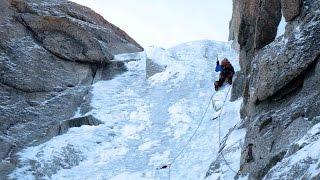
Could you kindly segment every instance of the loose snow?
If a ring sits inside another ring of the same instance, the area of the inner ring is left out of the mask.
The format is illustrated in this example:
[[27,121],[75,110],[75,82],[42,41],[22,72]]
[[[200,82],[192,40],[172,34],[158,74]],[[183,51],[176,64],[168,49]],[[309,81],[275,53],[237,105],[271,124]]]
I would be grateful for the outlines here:
[[[213,91],[213,83],[218,77],[218,73],[214,72],[216,58],[228,57],[237,71],[239,68],[237,52],[232,49],[230,43],[203,40],[184,44],[167,50],[162,48],[152,47],[141,53],[119,55],[114,58],[126,63],[128,71],[108,81],[101,81],[94,84],[91,92],[93,96],[91,103],[93,110],[88,112],[105,124],[97,126],[82,126],[78,128],[72,128],[66,133],[56,137],[43,144],[25,149],[19,153],[21,164],[10,177],[18,179],[33,179],[41,177],[43,179],[111,179],[115,180],[124,179],[167,179],[169,175],[168,169],[158,169],[164,165],[168,165],[176,158],[170,169],[172,179],[203,179],[211,163],[218,155],[219,146],[218,121],[212,119],[221,113],[221,137],[223,137],[240,121],[239,112],[241,100],[234,102],[227,102],[222,110],[223,102],[230,86],[226,85],[217,92]],[[167,67],[164,71],[146,79],[146,57]],[[244,136],[244,130],[234,130],[226,142],[228,148],[242,140]],[[239,169],[240,152],[236,151],[227,158],[235,169]],[[234,172],[224,168],[223,177],[234,177]],[[205,118],[191,141],[188,141],[201,121],[201,117]],[[210,106],[207,113],[203,116],[208,103]],[[210,98],[213,93],[213,105],[211,105]],[[186,149],[178,156],[183,148]],[[127,62],[130,59],[136,60]],[[77,118],[80,113],[76,113]]]

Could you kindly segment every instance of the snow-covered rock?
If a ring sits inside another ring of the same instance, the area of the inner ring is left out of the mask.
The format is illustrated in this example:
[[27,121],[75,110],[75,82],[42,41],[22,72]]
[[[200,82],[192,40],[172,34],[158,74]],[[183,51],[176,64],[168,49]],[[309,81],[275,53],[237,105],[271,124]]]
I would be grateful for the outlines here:
[[[298,141],[292,144],[289,150],[282,161],[276,164],[267,174],[264,179],[320,179],[320,153],[319,149],[320,145],[320,122],[318,124],[314,126]],[[320,119],[320,117],[316,118]]]
[[0,124],[0,179],[4,179],[7,174],[15,167],[17,159],[15,154],[24,147],[42,143],[59,133],[60,123],[73,117],[75,112],[86,113],[84,109],[79,107],[89,99],[88,92],[94,79],[99,79],[96,75],[97,69],[101,69],[103,79],[109,79],[118,73],[115,67],[107,63],[117,54],[141,51],[144,49],[124,32],[90,9],[65,0],[0,0],[0,7]]
[[[319,153],[312,151],[313,145],[318,145],[317,134],[310,135],[309,131],[320,122],[315,120],[320,114],[319,108],[320,104],[320,65],[319,58],[320,24],[319,15],[320,1],[316,0],[279,0],[261,1],[247,0],[234,5],[239,6],[240,20],[238,38],[240,45],[241,78],[237,79],[234,88],[240,83],[243,87],[242,96],[244,102],[241,109],[241,113],[247,131],[241,158],[241,175],[250,179],[312,179],[319,179]],[[284,34],[278,37],[275,36],[281,16],[281,11],[287,22]],[[300,146],[299,140],[305,136],[310,136],[316,140],[308,146]],[[234,93],[241,93],[241,91],[234,91]]]
[[[18,154],[20,162],[18,167],[9,177],[20,179],[24,178],[73,179],[163,179],[170,177],[174,179],[203,179],[210,165],[219,155],[219,122],[212,119],[221,114],[220,136],[224,139],[226,149],[225,152],[234,169],[239,170],[239,162],[240,154],[239,150],[232,151],[226,150],[241,147],[244,134],[244,129],[233,128],[240,122],[239,110],[242,101],[229,102],[230,94],[230,86],[227,85],[218,92],[213,91],[213,81],[218,78],[219,74],[214,72],[214,67],[216,56],[229,58],[236,69],[239,69],[237,52],[230,48],[230,43],[225,43],[205,40],[187,43],[165,50],[150,49],[144,53],[119,56],[115,58],[124,62],[128,72],[123,73],[108,81],[99,81],[94,84],[91,92],[92,96],[91,106],[93,110],[86,114],[91,115],[103,123],[97,126],[84,126],[72,128],[66,133],[56,137],[45,143],[25,149]],[[166,69],[146,79],[146,58],[152,59],[163,65],[167,65]],[[235,177],[234,173],[223,167],[222,177]],[[161,167],[170,164],[170,175],[168,168],[160,169]],[[139,60],[130,61],[133,57],[139,57]],[[224,99],[228,100],[223,109]]]

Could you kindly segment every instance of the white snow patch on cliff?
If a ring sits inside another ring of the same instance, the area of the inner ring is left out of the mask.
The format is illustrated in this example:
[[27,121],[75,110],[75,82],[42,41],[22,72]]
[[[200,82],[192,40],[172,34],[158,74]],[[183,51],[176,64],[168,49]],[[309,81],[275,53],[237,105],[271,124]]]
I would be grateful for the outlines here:
[[[303,177],[307,177],[307,179],[311,179],[315,178],[316,179],[319,174],[320,168],[320,153],[319,149],[320,145],[320,123],[318,123],[309,130],[306,135],[301,138],[300,140],[295,143],[299,148],[296,152],[289,156],[285,156],[285,158],[278,163],[270,170],[265,179],[303,179]],[[299,177],[296,176],[296,172],[299,172],[299,174],[303,174],[303,176]]]

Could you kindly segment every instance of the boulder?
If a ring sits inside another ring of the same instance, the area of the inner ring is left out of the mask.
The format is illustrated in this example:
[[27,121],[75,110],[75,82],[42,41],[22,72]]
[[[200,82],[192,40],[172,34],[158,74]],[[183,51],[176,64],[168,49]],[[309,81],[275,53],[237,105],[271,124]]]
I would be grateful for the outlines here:
[[95,117],[91,115],[88,115],[84,116],[76,117],[69,119],[65,120],[61,122],[60,123],[60,124],[55,127],[57,128],[50,128],[48,134],[50,133],[53,136],[59,135],[64,133],[68,131],[68,129],[75,127],[80,127],[84,125],[95,126],[102,124],[102,122],[95,118]]
[[287,23],[293,20],[299,15],[301,10],[302,0],[281,0],[281,4],[282,10],[283,15]]
[[104,66],[98,69],[95,76],[94,81],[95,82],[96,82],[102,79],[105,80],[111,80],[115,75],[122,74],[122,73],[127,71],[127,69],[124,63],[125,62],[117,61],[113,61],[109,63],[108,63]]
[[76,61],[92,62],[93,61],[98,62],[105,61],[112,59],[113,55],[117,54],[141,51],[144,49],[123,31],[107,21],[102,17],[94,12],[90,9],[65,0],[60,1],[56,0],[50,1],[38,1],[34,4],[34,0],[20,1],[22,0],[11,0],[11,3],[18,13],[17,17],[18,21],[26,27],[38,41],[40,43],[48,50],[54,54],[66,59]]
[[148,78],[158,73],[163,72],[166,68],[166,66],[164,65],[162,65],[158,63],[154,60],[150,59],[146,59],[146,77]]
[[[252,77],[251,84],[252,89],[251,94],[251,103],[256,103],[256,101],[261,101],[265,100],[271,96],[274,95],[286,86],[300,86],[299,80],[307,73],[310,71],[310,68],[314,68],[319,55],[319,42],[320,36],[318,32],[320,31],[320,24],[306,21],[302,24],[300,24],[301,31],[297,29],[291,34],[286,37],[279,38],[269,46],[268,46],[257,53],[253,61],[254,67],[251,72]],[[291,93],[289,88],[287,93]],[[308,28],[304,28],[304,26],[308,26]],[[298,34],[300,38],[296,38]]]

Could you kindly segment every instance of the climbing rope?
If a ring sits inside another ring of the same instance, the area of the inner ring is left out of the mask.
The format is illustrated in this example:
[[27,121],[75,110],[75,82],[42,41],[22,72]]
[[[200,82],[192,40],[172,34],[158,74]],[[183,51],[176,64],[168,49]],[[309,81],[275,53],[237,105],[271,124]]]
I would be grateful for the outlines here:
[[171,174],[171,167],[175,162],[183,153],[192,140],[193,138],[194,137],[201,126],[205,117],[205,116],[207,113],[209,109],[210,105],[215,93],[212,93],[212,94],[205,110],[201,118],[201,119],[198,124],[197,127],[193,133],[190,137],[187,142],[176,156],[175,156],[171,162],[158,168],[157,169],[157,170],[164,169],[168,168],[168,179],[170,180]]
[[[224,107],[227,100],[227,98],[231,89],[231,86],[230,86],[224,100],[222,107],[218,116],[219,132],[219,150],[221,147],[221,115]],[[224,156],[223,151],[222,149],[220,153],[220,154],[222,157],[222,158],[225,162],[228,168],[233,172],[237,174],[239,174],[239,172],[236,172],[227,161]]]
[[223,104],[221,108],[218,117],[217,115],[218,120],[219,134],[219,149],[221,146],[221,132],[220,134],[221,130],[221,117],[223,110],[224,107],[227,100],[227,98],[229,94],[231,87],[231,85],[228,89],[227,93],[224,99]]
[[[158,168],[157,169],[157,170],[166,169],[168,168],[168,179],[170,180],[171,176],[171,167],[175,162],[183,153],[194,137],[201,126],[207,113],[211,103],[212,103],[212,106],[214,106],[213,99],[215,93],[213,93],[210,98],[209,102],[197,126],[197,127],[194,132],[190,137],[187,142],[180,151],[171,162]],[[231,89],[231,86],[230,86],[225,97],[223,104],[218,116],[212,119],[218,119],[218,123],[219,133],[218,132],[219,138],[219,150],[221,147],[221,118],[222,112],[227,100],[229,94]],[[238,174],[230,165],[225,158],[223,153],[221,150],[220,154],[228,167],[231,171],[237,174]]]

